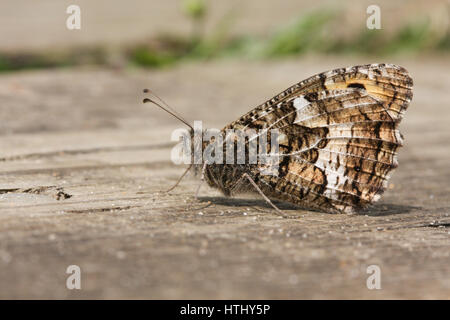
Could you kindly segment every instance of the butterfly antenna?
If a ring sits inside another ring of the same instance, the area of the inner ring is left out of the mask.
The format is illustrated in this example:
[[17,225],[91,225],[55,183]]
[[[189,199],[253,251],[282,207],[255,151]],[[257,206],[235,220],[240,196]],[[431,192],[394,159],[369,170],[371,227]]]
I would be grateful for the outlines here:
[[167,103],[155,93],[149,89],[143,89],[144,93],[148,93],[153,96],[153,97],[158,99],[165,107],[173,113],[178,115],[180,118],[184,118],[178,114],[173,108],[172,109],[168,103]]
[[154,104],[174,117],[186,125],[193,131],[194,131],[193,127],[183,118],[174,111],[165,101],[160,98],[155,94],[148,89],[143,89],[144,93],[149,93],[158,99],[161,103],[159,103],[149,98],[145,98],[142,103],[152,103]]

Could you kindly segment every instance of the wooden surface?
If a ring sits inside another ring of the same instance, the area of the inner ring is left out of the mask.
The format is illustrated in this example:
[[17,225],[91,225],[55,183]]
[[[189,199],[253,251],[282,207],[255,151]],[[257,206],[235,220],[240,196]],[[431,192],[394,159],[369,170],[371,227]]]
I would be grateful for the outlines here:
[[[0,114],[2,121],[0,141],[0,298],[283,298],[289,299],[310,298],[450,298],[450,185],[449,150],[450,128],[448,59],[386,61],[400,64],[409,69],[415,81],[414,98],[401,127],[406,143],[399,156],[400,166],[393,175],[389,189],[378,204],[359,215],[336,215],[302,210],[278,203],[287,213],[298,215],[298,219],[282,219],[260,198],[229,199],[204,186],[199,200],[193,199],[198,179],[190,175],[170,194],[158,193],[176,181],[184,169],[170,162],[170,134],[179,124],[159,110],[140,104],[143,87],[150,87],[190,120],[204,120],[205,124],[220,128],[262,101],[295,82],[326,69],[371,61],[363,60],[309,60],[259,63],[225,61],[213,64],[186,65],[172,69],[149,72],[138,71],[72,70],[26,72],[0,76]],[[66,289],[66,268],[70,265],[79,265],[82,273],[82,290]],[[366,287],[367,267],[375,264],[381,268],[381,290],[370,290]]]

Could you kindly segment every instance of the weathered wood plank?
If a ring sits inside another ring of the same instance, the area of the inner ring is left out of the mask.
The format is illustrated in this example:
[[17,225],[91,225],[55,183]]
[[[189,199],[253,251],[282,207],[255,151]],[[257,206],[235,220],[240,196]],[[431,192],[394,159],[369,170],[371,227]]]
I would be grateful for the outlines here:
[[[448,108],[449,94],[432,75],[443,68],[437,63],[411,69],[416,76],[416,96],[402,126],[408,144],[400,152],[400,166],[393,176],[391,186],[379,204],[359,215],[336,215],[302,210],[283,204],[278,204],[286,212],[298,215],[296,220],[281,219],[261,198],[228,199],[203,186],[199,201],[193,197],[199,180],[190,175],[170,194],[158,192],[174,183],[184,169],[170,162],[170,132],[174,128],[161,112],[138,107],[129,114],[137,87],[144,86],[148,76],[156,80],[170,100],[177,100],[183,93],[195,103],[193,117],[201,114],[207,122],[217,125],[246,111],[236,107],[222,111],[223,101],[216,107],[217,96],[230,97],[229,105],[234,106],[246,94],[243,105],[255,105],[247,100],[258,101],[259,90],[267,92],[267,85],[257,81],[262,73],[260,65],[217,65],[212,71],[200,65],[184,67],[183,72],[203,73],[198,84],[180,84],[179,92],[172,92],[162,81],[179,83],[180,70],[171,70],[161,73],[123,75],[111,82],[109,72],[79,71],[25,73],[0,78],[0,87],[19,82],[23,91],[3,91],[2,114],[12,112],[19,104],[29,115],[1,128],[4,135],[0,136],[0,298],[340,298],[450,298],[450,250],[449,151]],[[60,85],[68,102],[54,119],[62,118],[60,124],[49,122],[46,129],[36,130],[31,124],[42,119],[47,111],[57,109],[43,101],[40,113],[29,116],[37,106],[27,101],[29,95],[41,100],[41,80],[50,86]],[[71,88],[80,88],[94,74],[101,93],[86,105],[73,103],[78,99]],[[70,291],[65,288],[66,268],[72,264],[80,265],[82,272],[82,291]],[[382,290],[368,290],[366,267],[373,264],[380,266],[382,274]],[[228,71],[238,68],[250,77],[245,87],[235,85],[236,75]],[[309,75],[299,72],[295,76],[287,75],[277,80],[276,92],[291,81]],[[103,105],[95,106],[99,101],[106,101],[109,90],[102,91],[103,86],[114,89],[117,98],[110,101],[112,111]],[[229,89],[216,85],[219,72],[229,75]],[[265,66],[264,73],[282,74],[287,66]],[[63,116],[69,113],[82,114],[73,124]],[[189,103],[183,102],[179,112],[189,115]],[[83,130],[84,119],[96,124]],[[73,80],[65,86],[60,78]],[[318,72],[328,66],[315,65]],[[446,82],[450,83],[449,75],[443,75]],[[194,99],[187,91],[197,92]],[[145,125],[145,117],[149,118],[150,126]],[[291,67],[300,71],[303,65]]]

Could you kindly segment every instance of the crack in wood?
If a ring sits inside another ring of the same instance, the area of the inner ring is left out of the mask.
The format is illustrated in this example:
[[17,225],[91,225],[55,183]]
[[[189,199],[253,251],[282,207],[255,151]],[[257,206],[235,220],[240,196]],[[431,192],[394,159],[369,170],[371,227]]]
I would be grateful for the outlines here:
[[62,172],[67,172],[88,170],[111,169],[125,167],[140,167],[140,166],[149,168],[160,167],[166,167],[173,166],[173,163],[169,160],[165,161],[145,162],[132,163],[112,164],[103,163],[96,165],[87,165],[64,167],[57,167],[51,168],[35,169],[17,170],[0,172],[0,176],[3,175],[25,175],[40,174]]
[[81,149],[67,150],[58,150],[46,152],[25,154],[6,157],[0,158],[0,162],[12,161],[29,159],[44,158],[52,157],[57,156],[68,155],[89,154],[101,152],[113,152],[124,151],[147,150],[158,150],[167,149],[173,147],[175,143],[166,143],[162,144],[158,144],[131,146],[100,147],[92,148]]
[[377,231],[394,230],[404,229],[425,228],[429,227],[434,228],[445,228],[450,227],[450,220],[443,220],[439,221],[425,222],[413,224],[409,224],[397,226],[385,227],[377,227]]
[[98,208],[82,209],[76,210],[78,209],[72,210],[68,210],[64,212],[66,213],[72,213],[76,214],[87,213],[98,213],[107,212],[122,211],[138,207],[143,207],[139,205],[136,206],[124,206],[106,207]]
[[64,191],[64,188],[55,186],[37,186],[39,187],[27,188],[8,188],[0,189],[0,194],[15,193],[39,194],[49,194],[55,198],[57,200],[62,200],[71,198],[72,196]]

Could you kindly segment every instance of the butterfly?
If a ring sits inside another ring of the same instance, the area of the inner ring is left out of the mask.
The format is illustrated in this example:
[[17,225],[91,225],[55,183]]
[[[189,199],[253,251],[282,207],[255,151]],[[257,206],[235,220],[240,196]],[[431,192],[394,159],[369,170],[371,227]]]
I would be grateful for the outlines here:
[[[221,132],[225,135],[228,130],[257,130],[259,135],[264,135],[271,130],[278,130],[278,163],[212,163],[204,161],[200,164],[202,176],[209,186],[218,189],[227,196],[250,192],[260,194],[281,216],[288,217],[270,200],[280,200],[302,207],[333,213],[354,213],[378,200],[385,190],[392,171],[398,166],[397,151],[403,143],[403,137],[399,131],[398,126],[412,99],[413,81],[404,67],[383,63],[352,66],[319,73],[290,87],[223,128]],[[172,114],[191,128],[191,140],[194,135],[192,127],[179,116]],[[202,150],[207,149],[214,141],[202,142]],[[144,102],[156,102],[146,98]],[[248,138],[244,144],[250,144]]]

